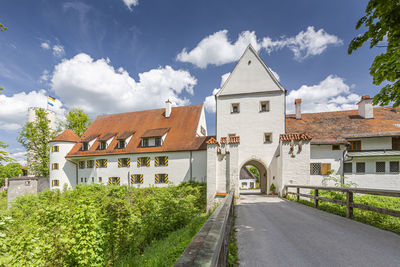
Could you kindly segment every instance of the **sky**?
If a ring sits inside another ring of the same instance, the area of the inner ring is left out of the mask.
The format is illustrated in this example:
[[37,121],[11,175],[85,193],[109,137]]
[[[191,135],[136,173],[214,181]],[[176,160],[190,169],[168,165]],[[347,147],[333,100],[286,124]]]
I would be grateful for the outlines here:
[[351,0],[324,1],[318,0],[296,1],[235,0],[203,1],[173,0],[80,0],[70,1],[48,0],[2,0],[0,12],[0,22],[9,29],[0,33],[0,87],[4,88],[0,98],[0,141],[10,145],[7,149],[18,162],[25,164],[25,150],[16,140],[22,127],[26,123],[28,107],[46,107],[49,94],[57,100],[51,109],[57,113],[58,120],[62,120],[65,112],[73,108],[82,108],[93,120],[98,115],[161,108],[168,98],[177,106],[204,103],[209,135],[215,134],[215,101],[213,96],[223,84],[247,46],[251,44],[287,90],[287,112],[292,113],[294,109],[294,99],[302,98],[302,112],[317,112],[354,109],[363,94],[375,95],[380,89],[372,84],[369,68],[375,56],[383,52],[377,48],[369,49],[368,44],[349,55],[346,50],[352,38],[363,33],[364,29],[356,30],[355,25],[364,14],[367,1]]

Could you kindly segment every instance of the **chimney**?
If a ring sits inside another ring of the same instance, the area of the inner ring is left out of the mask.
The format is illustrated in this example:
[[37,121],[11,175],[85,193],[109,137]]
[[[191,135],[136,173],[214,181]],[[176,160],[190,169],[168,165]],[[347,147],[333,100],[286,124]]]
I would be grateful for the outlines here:
[[372,99],[369,95],[366,95],[362,96],[361,100],[358,104],[358,115],[365,119],[373,119],[373,110]]
[[295,104],[296,118],[297,120],[301,120],[301,104],[302,100],[300,99],[295,99]]
[[168,118],[170,117],[172,109],[172,103],[169,99],[164,103],[166,103],[165,110],[165,117]]

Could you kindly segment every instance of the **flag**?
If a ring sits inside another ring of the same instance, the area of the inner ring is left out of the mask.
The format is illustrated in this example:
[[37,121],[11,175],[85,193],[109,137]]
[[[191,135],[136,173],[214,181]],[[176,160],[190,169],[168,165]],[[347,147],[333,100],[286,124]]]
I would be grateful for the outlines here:
[[55,100],[56,99],[51,96],[48,96],[48,100],[50,100],[54,102]]
[[48,100],[47,104],[51,106],[54,106],[55,100],[55,98],[51,96],[48,96]]
[[54,104],[50,102],[47,103],[49,104],[47,105],[54,106]]

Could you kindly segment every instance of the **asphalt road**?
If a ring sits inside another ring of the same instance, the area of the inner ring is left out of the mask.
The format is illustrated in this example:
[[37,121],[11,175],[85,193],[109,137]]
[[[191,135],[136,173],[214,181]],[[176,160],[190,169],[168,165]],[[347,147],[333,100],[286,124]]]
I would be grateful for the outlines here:
[[400,267],[400,235],[399,235],[348,219],[283,199],[257,194],[242,195],[235,208],[236,215],[235,224],[237,231],[237,244],[239,252],[240,266],[364,266],[391,266]]

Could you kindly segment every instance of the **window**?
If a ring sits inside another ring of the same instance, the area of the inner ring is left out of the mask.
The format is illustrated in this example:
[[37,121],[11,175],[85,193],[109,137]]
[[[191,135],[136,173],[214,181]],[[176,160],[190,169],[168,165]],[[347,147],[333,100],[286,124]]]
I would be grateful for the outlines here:
[[261,101],[260,104],[260,112],[268,112],[269,110],[269,101]]
[[163,183],[168,183],[168,174],[155,174],[155,182],[156,184]]
[[242,182],[242,186],[247,186],[247,182]]
[[343,165],[344,169],[344,173],[352,173],[352,164],[351,162],[349,163],[344,163],[344,167]]
[[365,173],[365,162],[357,162],[356,165],[356,173]]
[[271,143],[272,141],[272,133],[264,133],[264,143]]
[[135,174],[131,175],[131,183],[134,184],[143,184],[143,174]]
[[118,143],[118,148],[120,149],[124,149],[126,146],[125,140],[119,140]]
[[111,185],[120,185],[120,177],[109,177],[108,184]]
[[392,137],[392,149],[395,150],[400,150],[400,137]]
[[150,165],[150,157],[139,157],[137,160],[137,167],[151,166]]
[[206,133],[206,129],[202,126],[200,126],[200,131],[203,136],[204,136],[208,133]]
[[101,184],[102,182],[102,177],[99,177],[98,180]]
[[340,145],[332,145],[332,150],[340,150]]
[[168,158],[167,156],[164,156],[160,157],[155,157],[155,166],[168,166]]
[[59,164],[57,163],[53,163],[52,166],[52,170],[58,170],[59,168]]
[[329,175],[330,173],[331,167],[331,163],[311,163],[310,166],[310,174],[313,175]]
[[96,182],[95,181],[94,177],[92,177],[92,183]]
[[105,150],[107,145],[106,141],[100,141],[99,148],[99,150]]
[[162,145],[162,141],[161,137],[156,137],[155,140],[155,145],[156,147],[160,147]]
[[118,166],[119,168],[124,167],[130,167],[130,158],[119,158],[118,161]]
[[96,168],[107,168],[107,159],[99,159],[97,160],[96,161]]
[[376,162],[376,173],[385,173],[385,162]]
[[81,183],[83,183],[83,177],[81,177]]
[[149,138],[143,138],[142,141],[142,147],[149,147]]
[[235,133],[231,133],[227,135],[229,136],[227,137],[233,137],[237,135]]
[[84,169],[85,167],[85,161],[79,161],[79,169]]
[[85,177],[85,183],[87,183],[87,177]]
[[59,186],[59,180],[52,180],[52,186]]
[[25,181],[25,186],[30,186],[31,185],[31,181]]
[[395,162],[390,162],[390,172],[393,173],[399,173],[399,162],[397,161]]
[[88,160],[87,163],[87,168],[93,168],[94,166],[94,160]]
[[361,151],[361,141],[359,140],[357,141],[349,141],[349,149],[347,150],[352,151]]
[[52,146],[52,152],[59,152],[59,146]]
[[89,147],[89,146],[88,142],[83,142],[82,145],[82,151],[88,151]]
[[240,113],[240,107],[239,103],[235,103],[231,104],[231,113]]

